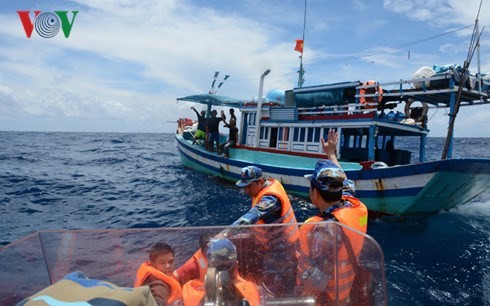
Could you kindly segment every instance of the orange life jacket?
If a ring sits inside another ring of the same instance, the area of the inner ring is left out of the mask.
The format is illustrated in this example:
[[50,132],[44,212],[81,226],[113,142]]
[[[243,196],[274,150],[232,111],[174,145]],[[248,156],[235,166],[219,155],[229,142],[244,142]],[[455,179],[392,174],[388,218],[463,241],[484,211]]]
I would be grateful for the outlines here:
[[[199,280],[192,280],[183,285],[183,296],[184,306],[199,306],[205,295],[204,282]],[[260,295],[257,288],[256,284],[252,282],[248,281],[237,275],[237,279],[235,283],[235,288],[239,291],[243,298],[247,300],[251,306],[256,306],[260,305]]]
[[[263,188],[252,200],[252,207],[258,204],[261,198],[266,195],[271,195],[275,196],[280,200],[282,205],[281,216],[280,218],[273,222],[273,224],[290,224],[287,226],[273,227],[268,229],[261,227],[255,227],[254,230],[257,233],[256,238],[266,250],[271,246],[269,245],[287,241],[293,248],[299,236],[297,223],[294,212],[290,203],[288,196],[281,183],[275,179],[268,179],[269,185]],[[256,224],[265,224],[264,220],[259,220]]]
[[207,272],[208,266],[208,261],[207,259],[202,252],[200,248],[193,256],[193,258],[195,261],[199,269],[199,279],[203,281]]
[[[208,265],[208,261],[207,259],[199,248],[188,261],[183,265],[181,266],[185,266],[196,265],[199,270],[199,274],[198,279],[204,282],[204,278],[207,272]],[[183,275],[179,275],[179,269],[178,269],[173,273],[177,273],[177,274],[182,282]]]
[[[337,263],[332,276],[327,285],[327,296],[329,301],[345,301],[349,296],[350,292],[355,276],[355,272],[352,264],[352,260],[343,242],[337,254]],[[331,213],[339,222],[355,229],[363,233],[367,232],[367,220],[368,214],[366,206],[357,198],[350,196],[343,196],[342,199],[349,202],[352,206],[344,207],[336,210]],[[300,230],[299,238],[300,256],[310,256],[310,243],[309,239],[310,233],[318,226],[307,222],[320,222],[324,220],[322,217],[314,216],[305,221]],[[351,243],[355,256],[358,257],[362,248],[364,240],[364,236],[358,234],[352,231],[343,231]],[[299,265],[299,272],[301,275],[306,267]],[[337,293],[337,285],[338,287],[338,296]]]
[[137,272],[136,277],[134,283],[134,287],[142,286],[145,281],[150,275],[162,281],[170,287],[170,295],[167,300],[167,304],[171,304],[182,298],[182,289],[179,282],[172,276],[169,276],[151,266],[150,262],[143,262],[140,266]]
[[184,306],[198,306],[201,302],[205,296],[204,281],[199,280],[195,279],[197,280],[192,280],[185,283],[183,287],[183,298]]

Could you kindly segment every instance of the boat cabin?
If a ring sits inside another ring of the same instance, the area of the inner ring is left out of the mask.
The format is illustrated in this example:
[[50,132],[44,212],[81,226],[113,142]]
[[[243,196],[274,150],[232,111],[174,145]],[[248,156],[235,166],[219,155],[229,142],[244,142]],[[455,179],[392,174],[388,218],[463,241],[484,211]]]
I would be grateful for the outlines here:
[[[267,102],[262,105],[259,119],[257,114],[257,103],[244,104],[240,109],[242,114],[241,145],[273,151],[285,151],[296,155],[315,156],[322,157],[321,137],[325,138],[330,128],[336,129],[340,132],[339,155],[339,160],[352,162],[375,161],[382,161],[388,165],[407,164],[411,162],[412,152],[405,150],[394,149],[397,137],[413,136],[419,137],[422,147],[429,131],[426,127],[426,122],[425,118],[419,122],[409,120],[397,113],[378,108],[378,102],[361,104],[357,95],[362,84],[357,82],[298,88],[285,92],[285,103]],[[259,126],[258,138],[256,138],[257,126]]]
[[[459,76],[455,69],[428,78],[407,80],[381,84],[375,81],[361,82],[348,82],[298,88],[284,92],[283,96],[278,96],[275,89],[274,99],[265,98],[263,102],[259,101],[241,104],[240,110],[242,114],[240,138],[241,145],[247,148],[274,152],[308,156],[322,156],[320,137],[326,137],[328,130],[332,128],[339,130],[340,138],[338,150],[339,160],[352,162],[379,161],[389,165],[399,165],[425,161],[425,152],[426,138],[429,133],[427,116],[428,108],[450,108],[451,114],[456,106],[459,87]],[[462,86],[459,103],[463,106],[489,103],[488,98],[489,80],[480,79],[476,81],[469,81]],[[396,141],[401,137],[417,137],[419,145],[418,151],[412,151],[396,149]],[[404,113],[393,110],[399,105],[404,106]],[[451,138],[448,157],[452,154],[452,140]],[[389,91],[385,88],[396,88]]]

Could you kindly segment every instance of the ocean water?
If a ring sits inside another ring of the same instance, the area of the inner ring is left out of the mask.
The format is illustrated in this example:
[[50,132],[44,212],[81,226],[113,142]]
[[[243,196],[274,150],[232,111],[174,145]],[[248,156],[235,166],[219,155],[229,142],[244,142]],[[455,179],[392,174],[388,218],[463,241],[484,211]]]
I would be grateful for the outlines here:
[[[249,199],[232,184],[182,167],[173,134],[67,133],[0,132],[0,246],[8,244],[33,232],[45,229],[95,229],[124,228],[181,227],[207,225],[228,225],[250,208]],[[490,305],[490,190],[469,203],[425,218],[405,220],[390,220],[370,219],[367,232],[376,239],[384,251],[389,305]],[[490,138],[464,138],[455,140],[454,157],[490,158]],[[294,197],[293,204],[300,222],[316,212],[306,201]],[[442,138],[428,138],[427,155],[429,159],[438,159],[444,144]],[[409,141],[397,143],[400,148],[412,146]]]

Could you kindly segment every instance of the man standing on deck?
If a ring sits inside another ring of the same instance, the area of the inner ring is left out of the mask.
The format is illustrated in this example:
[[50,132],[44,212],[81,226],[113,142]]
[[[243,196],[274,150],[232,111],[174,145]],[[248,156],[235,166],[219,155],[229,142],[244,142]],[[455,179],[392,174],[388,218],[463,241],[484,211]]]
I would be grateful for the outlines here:
[[196,114],[198,118],[198,123],[197,130],[194,136],[193,143],[192,142],[193,146],[195,144],[197,139],[204,139],[207,148],[207,141],[208,141],[206,132],[207,128],[206,110],[201,110],[201,114],[198,113],[196,109],[192,106],[191,108]]
[[[318,215],[310,218],[300,227],[297,284],[302,287],[303,293],[308,296],[314,296],[319,304],[333,304],[344,305],[352,303],[350,294],[356,271],[352,263],[360,253],[363,243],[363,236],[350,232],[336,232],[329,226],[310,225],[309,222],[333,221],[339,222],[366,234],[368,213],[366,206],[358,199],[354,197],[354,190],[352,182],[348,180],[336,157],[336,151],[338,140],[338,133],[330,129],[328,136],[328,141],[321,140],[323,148],[328,160],[319,160],[312,175],[305,176],[310,182],[309,196],[312,202],[320,211]],[[341,241],[340,246],[335,245],[335,241]],[[335,270],[334,267],[333,262],[337,262]]]
[[255,166],[248,166],[241,169],[241,178],[235,185],[244,188],[246,194],[252,198],[252,208],[232,224],[233,226],[255,224],[284,224],[280,227],[254,227],[254,236],[258,246],[258,250],[263,256],[260,273],[261,277],[261,284],[268,293],[276,297],[286,296],[291,293],[294,287],[294,277],[296,273],[296,266],[295,248],[298,237],[298,229],[295,214],[288,197],[281,183],[276,179],[264,177],[261,169]]
[[216,151],[218,151],[219,147],[219,142],[220,138],[219,131],[219,123],[224,120],[223,119],[224,114],[222,110],[221,115],[221,117],[217,117],[217,111],[212,109],[211,114],[211,115],[208,119],[208,133],[209,137],[208,142],[208,150],[210,151],[214,151],[214,143],[216,143]]

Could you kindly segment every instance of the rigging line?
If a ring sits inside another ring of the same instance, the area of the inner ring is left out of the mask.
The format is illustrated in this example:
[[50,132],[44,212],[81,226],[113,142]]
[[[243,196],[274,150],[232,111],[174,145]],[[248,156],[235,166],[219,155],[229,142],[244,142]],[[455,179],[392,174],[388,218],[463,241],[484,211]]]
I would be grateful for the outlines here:
[[473,47],[473,51],[472,49],[471,54],[468,55],[467,61],[470,62],[473,57],[478,45],[480,41],[481,36],[485,27],[482,27],[482,29],[479,34],[477,39],[475,41],[475,45]]
[[309,63],[309,65],[319,65],[351,60],[369,56],[371,55],[375,55],[384,53],[405,47],[413,45],[430,40],[444,36],[470,27],[473,25],[467,25],[462,27],[439,34],[429,37],[418,40],[397,45],[391,47],[387,47],[376,50],[371,51],[367,51],[367,52],[344,57],[336,58],[330,60],[314,63]]
[[467,55],[467,59],[468,59],[471,49],[475,41],[475,38],[477,34],[476,32],[477,30],[477,24],[475,21],[475,24],[473,28],[471,39],[469,45],[469,47]]
[[474,46],[476,37],[478,35],[477,30],[477,22],[475,22],[472,33],[472,35],[469,46],[466,60],[468,61],[470,57],[470,53]]
[[[430,37],[423,38],[419,40],[414,41],[405,43],[391,47],[382,48],[381,50],[368,52],[361,54],[354,55],[342,57],[326,61],[314,63],[307,63],[311,66],[321,65],[326,64],[335,63],[345,61],[352,60],[373,55],[385,53],[394,50],[409,46],[437,38],[456,32],[463,30],[474,25],[467,25],[462,27],[444,32]],[[246,78],[230,80],[229,82],[237,82],[258,80],[260,78],[254,77],[252,78]],[[276,74],[270,74],[269,78],[277,77],[278,76],[295,75],[297,72],[290,72],[292,73]]]
[[[484,29],[484,26],[482,29],[479,34],[478,32],[477,34],[478,28],[478,23],[479,15],[480,13],[483,0],[480,1],[480,2],[478,11],[476,16],[474,25],[473,30],[472,36],[468,50],[467,61],[469,61],[471,60],[470,55],[470,51],[474,48],[473,47],[474,42],[476,45],[476,47],[479,43],[480,38],[482,33]],[[473,54],[471,56],[472,57],[475,51],[476,50],[473,50]],[[475,43],[475,39],[477,39],[476,43]],[[475,37],[478,35],[478,38]]]

